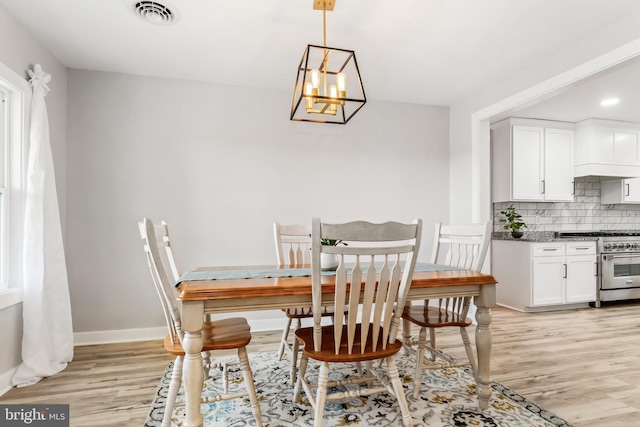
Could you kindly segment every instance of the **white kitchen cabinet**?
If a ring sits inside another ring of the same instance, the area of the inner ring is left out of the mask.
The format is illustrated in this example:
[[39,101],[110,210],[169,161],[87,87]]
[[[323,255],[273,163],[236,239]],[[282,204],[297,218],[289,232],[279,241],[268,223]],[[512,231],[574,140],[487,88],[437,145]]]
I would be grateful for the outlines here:
[[[577,244],[571,244],[567,243],[567,255],[566,262],[567,268],[565,282],[565,300],[566,304],[580,302],[591,302],[596,300],[596,295],[598,284],[598,261],[596,254],[595,242],[591,242],[593,245]],[[576,251],[584,250],[584,254],[571,255],[571,246]]]
[[573,124],[569,123],[526,119],[508,119],[492,125],[492,193],[494,202],[515,201],[574,201],[573,165]]
[[574,176],[578,177],[583,176],[626,177],[640,177],[640,124],[636,123],[599,119],[589,119],[576,123],[575,128],[574,163]]
[[640,178],[627,178],[629,179],[605,180],[601,181],[601,204],[636,204],[640,203]]
[[493,240],[492,245],[492,274],[498,282],[497,289],[497,303],[522,311],[542,311],[552,309],[571,308],[579,303],[585,305],[596,300],[597,278],[596,241],[548,242],[531,242],[508,240]]
[[542,306],[556,304],[563,304],[565,300],[564,274],[565,270],[565,256],[543,256],[537,257],[533,256],[531,261],[532,263],[532,273],[531,277],[532,283],[531,290],[532,306]]

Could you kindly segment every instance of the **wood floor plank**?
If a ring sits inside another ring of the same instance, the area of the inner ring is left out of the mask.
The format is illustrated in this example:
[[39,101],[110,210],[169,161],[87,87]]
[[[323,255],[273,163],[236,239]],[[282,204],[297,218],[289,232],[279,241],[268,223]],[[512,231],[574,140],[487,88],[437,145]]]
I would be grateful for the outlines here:
[[[523,313],[500,307],[493,309],[493,340],[491,370],[494,379],[578,427],[636,427],[640,418],[640,354],[638,348],[640,325],[639,303],[627,303],[595,308],[537,313]],[[168,362],[174,359],[165,353],[160,341],[138,342],[75,347],[74,361],[64,371],[29,387],[13,389],[0,398],[0,403],[69,403],[72,427],[104,427],[141,426],[146,418],[153,395]],[[280,338],[280,331],[254,333],[248,352],[276,351]],[[457,331],[438,331],[438,345],[442,350],[460,358],[466,357]],[[236,354],[229,351],[218,353],[220,357]]]

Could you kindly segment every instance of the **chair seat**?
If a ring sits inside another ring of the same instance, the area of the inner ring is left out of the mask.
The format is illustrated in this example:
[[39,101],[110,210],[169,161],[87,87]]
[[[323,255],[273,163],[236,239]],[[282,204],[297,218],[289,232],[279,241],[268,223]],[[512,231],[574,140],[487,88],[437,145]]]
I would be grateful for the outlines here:
[[[303,318],[313,318],[313,311],[311,307],[299,307],[301,308],[296,308],[282,309],[282,310],[288,318],[302,319]],[[326,317],[333,316],[335,312],[333,306],[329,306],[327,307],[322,307],[321,316]],[[348,313],[348,308],[345,308],[345,313]]]
[[402,347],[402,342],[398,340],[391,344],[387,344],[386,349],[382,349],[382,331],[379,336],[375,351],[373,351],[371,333],[369,332],[367,341],[365,345],[364,353],[362,353],[361,338],[361,325],[357,323],[352,353],[348,355],[347,346],[347,341],[344,337],[348,336],[346,324],[343,328],[343,339],[338,355],[335,350],[334,325],[322,326],[322,348],[319,352],[314,350],[313,341],[313,327],[309,327],[301,328],[295,331],[296,337],[304,346],[302,350],[308,357],[321,362],[356,362],[381,359],[396,354]]
[[[244,347],[249,344],[251,339],[250,326],[245,318],[230,318],[226,319],[213,321],[205,321],[203,325],[203,351],[210,351],[234,349]],[[172,345],[170,337],[168,334],[164,341],[164,348],[171,354],[177,356],[184,356],[185,352],[177,337]]]
[[404,307],[402,318],[422,327],[433,328],[437,328],[455,326],[460,326],[465,327],[472,324],[472,320],[469,318],[465,318],[457,313],[447,309],[426,305],[413,305]]

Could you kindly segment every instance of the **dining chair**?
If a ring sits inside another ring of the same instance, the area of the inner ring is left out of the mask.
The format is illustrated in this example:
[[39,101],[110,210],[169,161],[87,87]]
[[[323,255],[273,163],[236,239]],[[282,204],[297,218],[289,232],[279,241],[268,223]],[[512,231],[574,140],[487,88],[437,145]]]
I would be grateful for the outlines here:
[[[416,364],[414,380],[414,398],[418,396],[422,381],[422,373],[425,368],[436,368],[462,366],[470,364],[475,377],[477,373],[477,361],[470,343],[467,328],[472,324],[472,320],[467,317],[472,297],[452,297],[439,299],[431,302],[427,300],[422,303],[413,305],[408,301],[402,314],[403,324],[403,341],[406,352],[416,354]],[[434,243],[430,263],[445,265],[476,271],[480,271],[484,262],[490,241],[490,222],[481,224],[444,225],[440,223],[435,224]],[[436,330],[444,327],[458,327],[469,362],[459,361],[436,349]],[[417,351],[413,346],[410,332],[412,323],[420,328],[417,346]],[[424,357],[427,346],[430,353],[430,363],[425,364]],[[442,363],[435,365],[436,355],[440,356]],[[431,342],[427,345],[426,334],[428,328]]]
[[[294,392],[294,401],[298,401],[302,389],[314,410],[314,427],[322,426],[325,401],[340,399],[350,396],[367,396],[378,393],[389,393],[397,399],[404,426],[412,426],[413,422],[394,357],[402,347],[402,342],[396,339],[400,323],[400,319],[414,270],[422,232],[422,222],[418,218],[411,224],[392,222],[381,224],[359,221],[337,224],[322,223],[319,218],[312,218],[312,286],[313,326],[299,328],[295,333],[297,339],[302,345],[300,368]],[[329,378],[331,363],[366,362],[366,370],[363,374],[342,379]],[[322,253],[336,254],[339,258],[339,264],[333,276],[322,274],[320,260]],[[333,325],[322,326],[321,308],[330,298],[335,308]],[[306,375],[310,359],[321,362],[316,384],[312,382],[313,375]],[[342,240],[349,245],[327,246],[321,244],[322,239]],[[357,391],[334,389],[346,385],[361,385]],[[332,283],[336,284],[332,289],[326,286]],[[344,262],[347,256],[349,264]]]
[[[156,226],[149,218],[145,218],[138,224],[153,282],[160,299],[168,330],[168,334],[164,340],[164,347],[167,352],[176,357],[174,363],[167,397],[165,410],[161,427],[171,427],[171,417],[176,398],[182,382],[182,368],[185,352],[182,342],[184,335],[181,326],[181,315],[177,300],[174,285],[175,281],[170,281],[165,269],[165,264],[169,264],[172,270],[171,262],[172,254],[169,250],[167,256],[162,258],[159,248],[163,247],[170,248],[167,224]],[[261,415],[246,348],[251,339],[250,328],[245,318],[229,318],[215,321],[204,320],[202,333],[203,341],[202,352],[210,352],[222,350],[236,349],[242,370],[244,381],[247,391],[242,393],[228,393],[226,383],[222,393],[216,396],[203,397],[203,402],[213,402],[238,398],[248,396],[253,414],[258,426],[262,426]]]
[[[179,279],[181,275],[180,270],[178,269],[173,248],[173,244],[171,239],[167,222],[163,220],[160,224],[154,224],[155,240],[157,242],[160,255],[164,257],[171,273],[172,280],[176,283]],[[207,372],[211,369],[219,369],[221,373],[223,381],[223,392],[228,394],[229,384],[229,367],[237,365],[237,362],[229,362],[225,361],[217,362],[212,362],[211,354],[207,351],[203,351],[202,354],[204,371]],[[210,314],[205,314],[205,320],[211,320]]]
[[[311,228],[307,225],[284,225],[274,221],[273,226],[274,239],[278,265],[292,268],[310,265],[311,253]],[[311,307],[282,309],[287,319],[283,331],[277,356],[280,361],[287,352],[291,358],[291,365],[290,382],[291,386],[295,386],[299,349],[298,340],[289,341],[290,332],[293,326],[294,331],[302,327],[302,319],[311,319],[313,315]],[[326,317],[333,317],[333,307],[322,307],[321,316]]]

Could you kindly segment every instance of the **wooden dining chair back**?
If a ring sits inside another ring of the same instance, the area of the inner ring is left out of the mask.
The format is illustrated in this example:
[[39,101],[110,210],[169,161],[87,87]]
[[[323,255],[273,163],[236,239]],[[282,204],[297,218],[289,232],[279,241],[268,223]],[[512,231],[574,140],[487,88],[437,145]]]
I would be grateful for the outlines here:
[[168,264],[172,279],[177,282],[181,275],[176,262],[171,239],[170,238],[168,225],[164,220],[159,224],[154,224],[155,239],[159,246],[159,248],[164,248],[166,256],[166,260]]
[[[466,329],[472,324],[472,320],[467,317],[471,302],[471,297],[453,297],[439,299],[435,301],[424,300],[424,304],[406,305],[402,318],[404,323],[403,330],[405,350],[411,353],[416,353],[416,369],[414,379],[414,397],[418,396],[420,388],[423,369],[427,367],[460,366],[470,364],[475,375],[477,371],[477,362]],[[490,222],[482,224],[472,224],[444,225],[440,223],[435,224],[434,240],[430,263],[450,266],[473,271],[481,271],[484,262],[490,241]],[[469,361],[459,361],[442,352],[438,351],[436,345],[436,329],[445,327],[458,327],[460,332],[467,356]],[[410,331],[411,324],[417,325],[420,329],[417,347],[417,351],[413,348]],[[430,334],[430,363],[425,365],[424,356],[427,347],[426,338],[427,328]],[[434,364],[439,355],[440,363]]]
[[[376,393],[389,392],[398,400],[402,420],[405,426],[413,425],[400,378],[393,356],[402,348],[402,343],[396,339],[403,307],[411,282],[421,238],[422,223],[419,219],[410,224],[391,222],[381,224],[359,221],[340,224],[321,223],[319,217],[312,220],[312,299],[314,318],[313,326],[300,328],[296,332],[296,337],[303,345],[300,370],[294,391],[294,401],[298,400],[303,389],[315,412],[314,427],[321,427],[325,401],[343,398],[348,395],[366,396]],[[366,362],[367,368],[363,375],[344,380],[328,381],[330,364],[342,362]],[[323,253],[337,255],[340,262],[333,277],[321,272],[320,258]],[[309,358],[321,363],[317,384],[312,384],[306,374]],[[335,306],[334,321],[333,325],[322,325],[321,309],[326,303]],[[337,392],[327,393],[332,387],[348,384],[368,383],[368,387],[360,387],[359,391]],[[348,245],[327,246],[321,244],[322,239],[342,241]],[[348,265],[344,262],[347,257],[354,262]],[[381,369],[386,369],[386,375],[381,375]],[[373,365],[376,360],[386,362]],[[333,282],[335,287],[327,287]]]
[[274,222],[273,227],[274,239],[278,264],[282,266],[291,267],[301,267],[305,265],[310,265],[311,249],[311,228],[307,225],[284,225]]
[[[185,351],[182,343],[184,336],[182,328],[181,315],[174,286],[175,280],[170,280],[165,268],[165,264],[169,264],[173,276],[179,271],[172,266],[171,260],[174,256],[169,250],[166,257],[161,256],[160,248],[170,248],[170,241],[168,237],[168,228],[165,223],[157,227],[149,218],[145,218],[139,224],[140,235],[144,243],[144,249],[154,285],[159,297],[169,332],[164,341],[165,350],[170,354],[176,356],[172,372],[165,410],[161,426],[166,427],[171,426],[171,418],[176,399],[182,380],[182,368]],[[248,396],[250,401],[251,407],[258,426],[262,426],[261,415],[246,350],[251,338],[250,328],[245,318],[231,318],[215,321],[203,321],[203,352],[210,352],[220,350],[237,349],[239,359],[247,391],[243,393],[228,393],[225,389],[221,394],[202,398],[206,402],[212,402]]]
[[[310,266],[311,252],[311,228],[307,225],[284,225],[274,222],[273,227],[274,239],[278,265],[292,268]],[[295,386],[299,349],[298,341],[289,339],[290,331],[299,329],[302,325],[302,320],[312,318],[312,307],[300,307],[283,309],[286,319],[283,329],[277,356],[280,361],[287,353],[291,358],[290,385]],[[322,307],[322,317],[330,317],[334,314],[332,307]]]

